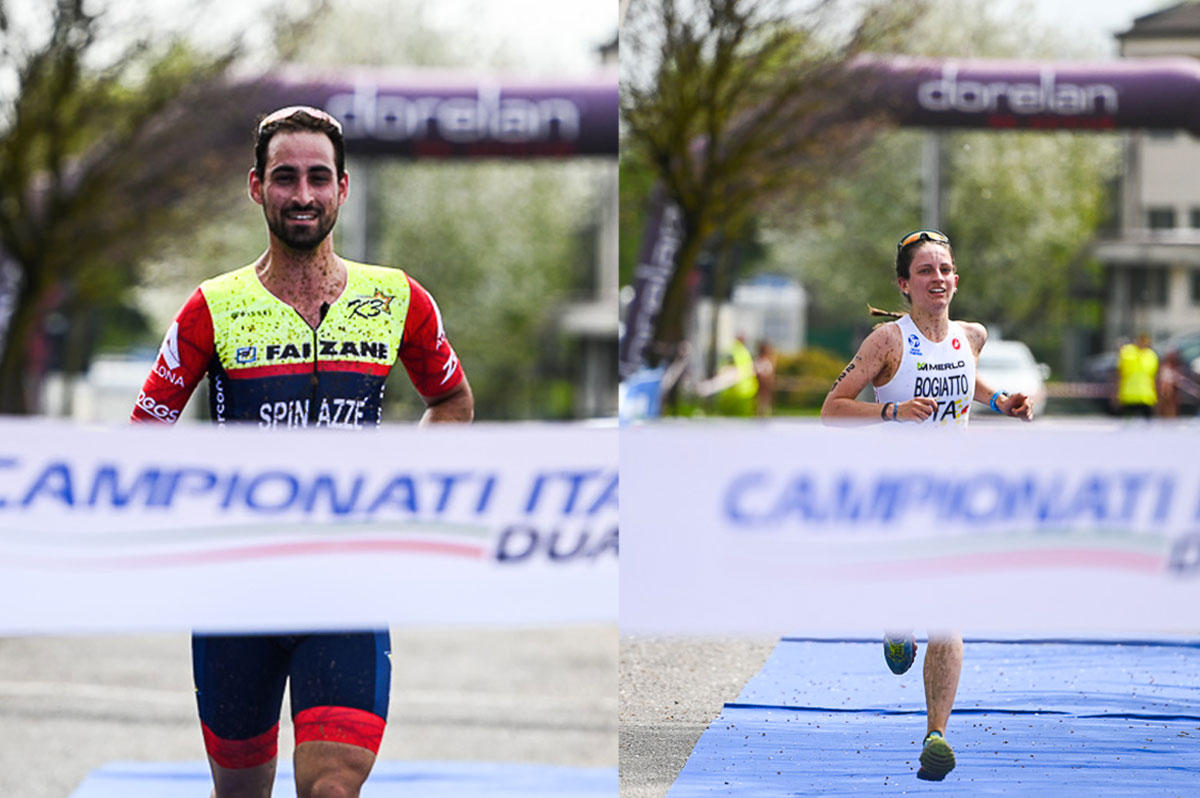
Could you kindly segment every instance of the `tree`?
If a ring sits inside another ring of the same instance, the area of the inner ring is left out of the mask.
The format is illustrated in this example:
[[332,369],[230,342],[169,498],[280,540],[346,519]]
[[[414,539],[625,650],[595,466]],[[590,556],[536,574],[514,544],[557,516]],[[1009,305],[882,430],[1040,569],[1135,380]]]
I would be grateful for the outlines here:
[[[1089,245],[1109,214],[1109,188],[1119,166],[1119,137],[1111,133],[944,131],[940,133],[943,167],[944,215],[939,224],[953,239],[962,288],[953,306],[956,317],[985,321],[994,334],[1019,335],[1060,373],[1071,369],[1071,357],[1059,353],[1086,346],[1089,329],[1100,324],[1098,266],[1088,253]],[[875,321],[866,315],[866,303],[903,310],[894,275],[895,241],[904,233],[928,223],[922,219],[923,149],[930,133],[901,129],[880,135],[861,156],[857,168],[831,183],[819,206],[811,207],[799,218],[772,220],[770,269],[796,275],[810,289],[810,340],[849,354]],[[1057,60],[1100,55],[1016,15],[1004,16],[984,0],[946,0],[917,26],[925,34],[899,42],[898,52],[938,56],[978,56]]]
[[[0,99],[0,257],[0,292],[8,291],[12,310],[6,329],[0,329],[0,413],[29,413],[40,373],[46,368],[46,333],[63,332],[61,369],[74,374],[85,367],[95,338],[96,314],[115,314],[128,309],[127,297],[141,264],[163,238],[193,227],[225,184],[210,177],[244,160],[248,141],[246,109],[258,87],[229,77],[242,52],[238,43],[214,54],[189,43],[182,32],[165,36],[155,31],[117,36],[105,26],[105,14],[82,0],[57,0],[44,39],[17,28],[0,0],[0,27],[3,61],[15,65],[16,93]],[[298,24],[304,15],[280,14],[282,23]]]
[[[447,333],[461,357],[476,396],[478,417],[485,420],[572,417],[570,389],[572,356],[558,323],[564,304],[575,296],[586,296],[578,284],[588,273],[588,248],[580,227],[594,210],[596,184],[607,164],[590,161],[567,162],[543,161],[535,163],[493,162],[481,163],[395,164],[381,168],[375,179],[393,188],[380,197],[380,216],[385,218],[379,250],[383,261],[406,269],[436,296],[446,321]],[[413,418],[420,403],[403,374],[397,373],[388,392],[390,400],[407,399],[407,408],[388,408]]]
[[688,286],[699,255],[715,233],[736,241],[750,220],[772,208],[803,206],[816,200],[832,177],[845,169],[884,124],[883,109],[863,109],[857,102],[868,81],[866,74],[848,68],[852,59],[870,49],[888,49],[921,9],[917,3],[871,2],[854,14],[833,0],[818,3],[804,13],[789,12],[783,4],[760,0],[696,0],[694,9],[686,0],[655,0],[630,9],[625,39],[631,63],[622,84],[623,148],[652,167],[663,188],[680,210],[680,241],[655,328],[656,351],[646,353],[651,361],[674,352],[682,338]]

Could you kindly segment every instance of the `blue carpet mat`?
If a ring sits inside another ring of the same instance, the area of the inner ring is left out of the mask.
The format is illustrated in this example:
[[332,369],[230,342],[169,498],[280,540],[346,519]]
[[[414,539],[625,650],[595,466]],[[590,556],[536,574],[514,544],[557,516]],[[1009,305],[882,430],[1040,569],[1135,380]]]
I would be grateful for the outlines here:
[[670,798],[721,795],[747,796],[876,795],[934,791],[957,795],[1194,795],[1200,782],[1200,648],[1193,644],[1061,642],[967,642],[958,693],[947,736],[957,753],[958,767],[941,783],[922,782],[915,777],[925,724],[922,673],[924,640],[912,670],[898,678],[885,668],[881,642],[845,642],[784,639],[738,697],[704,733],[669,793]]
[[[616,768],[581,768],[518,764],[447,762],[377,762],[361,794],[362,798],[475,798],[520,798],[524,796],[563,796],[567,798],[612,798],[617,795],[618,776]],[[201,798],[209,794],[211,780],[207,764],[202,762],[179,763],[111,763],[91,773],[69,798]],[[281,763],[274,790],[274,798],[295,798],[292,768]]]

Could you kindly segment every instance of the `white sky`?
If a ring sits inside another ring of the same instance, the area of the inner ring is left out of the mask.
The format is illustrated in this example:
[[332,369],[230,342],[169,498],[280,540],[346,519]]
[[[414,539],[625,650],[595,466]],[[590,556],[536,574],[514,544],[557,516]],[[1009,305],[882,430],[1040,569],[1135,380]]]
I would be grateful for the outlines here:
[[[387,6],[389,2],[401,8],[419,5],[424,18],[437,29],[451,34],[461,29],[470,41],[485,34],[490,43],[505,43],[504,49],[518,53],[531,72],[559,76],[589,74],[597,72],[597,46],[610,42],[617,30],[618,0],[332,0],[334,12],[352,14],[355,5]],[[262,29],[269,0],[91,0],[90,7],[109,9],[117,20],[136,16],[168,21],[197,18],[197,9],[203,9],[193,29],[201,39],[222,36],[222,32]],[[50,4],[47,0],[8,0],[14,20],[44,19]],[[363,27],[363,37],[386,37],[388,32]]]
[[[425,18],[441,30],[452,31],[457,28],[476,34],[485,30],[521,54],[533,72],[583,74],[596,72],[595,47],[611,39],[616,29],[619,0],[424,0]],[[1046,23],[1092,41],[1100,51],[1115,53],[1114,33],[1128,29],[1135,17],[1173,5],[1175,0],[992,0],[995,7],[1015,12],[1030,11]],[[253,27],[261,23],[268,0],[207,0],[213,10],[204,18],[225,29]],[[92,0],[99,6],[135,9],[168,18],[199,4],[194,0]],[[46,8],[45,0],[9,0],[14,14],[20,16],[30,8]],[[386,35],[386,31],[364,31],[364,36]],[[333,0],[335,7],[347,5],[348,0]],[[374,0],[382,5],[389,0]]]
[[999,10],[1030,11],[1044,23],[1095,41],[1110,54],[1115,56],[1118,50],[1114,34],[1130,29],[1135,18],[1178,4],[1179,0],[993,0],[993,6]]
[[[368,0],[379,4],[421,2],[426,21],[451,34],[458,28],[477,38],[484,31],[490,43],[502,44],[505,51],[519,53],[523,69],[532,77],[569,77],[591,75],[597,72],[596,46],[609,41],[616,29],[619,0]],[[991,0],[998,10],[1031,13],[1047,25],[1060,29],[1074,39],[1085,42],[1101,56],[1117,54],[1114,33],[1128,29],[1136,17],[1174,4],[1174,0]],[[216,29],[234,30],[261,27],[269,0],[207,0],[211,10],[202,18]],[[195,0],[93,0],[98,6],[113,7],[170,19],[199,5]],[[31,8],[45,10],[47,0],[8,0],[15,18],[28,14]],[[10,91],[16,78],[0,66],[0,96]],[[334,0],[335,8],[367,0]],[[386,36],[388,32],[364,30],[364,36]],[[466,69],[483,67],[466,63]]]
[[[1073,42],[1079,46],[1076,52],[1063,54],[1062,58],[1084,58],[1100,60],[1118,57],[1118,45],[1114,35],[1129,29],[1137,17],[1176,5],[1184,0],[988,0],[994,13],[990,15],[993,19],[1016,19],[1028,14],[1048,28],[1053,28],[1060,34],[1052,39]],[[815,0],[782,0],[791,7],[808,8]],[[627,57],[623,64],[626,78],[631,79],[636,66]],[[931,0],[934,13],[939,9],[939,0]],[[644,0],[630,0],[635,6]]]
[[522,54],[551,66],[562,64],[581,72],[594,72],[596,63],[595,47],[611,41],[617,30],[618,0],[434,0],[430,5],[430,20],[448,28],[455,26],[493,31],[497,35],[521,44]]

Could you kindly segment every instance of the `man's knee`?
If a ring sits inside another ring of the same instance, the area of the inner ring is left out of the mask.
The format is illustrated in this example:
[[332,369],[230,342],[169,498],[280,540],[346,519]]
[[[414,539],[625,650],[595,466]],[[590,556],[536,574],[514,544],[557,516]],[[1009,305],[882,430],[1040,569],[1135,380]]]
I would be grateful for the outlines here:
[[275,779],[275,759],[260,766],[238,769],[226,769],[209,759],[214,781],[213,798],[270,798]]
[[298,780],[297,786],[298,798],[358,798],[365,776],[361,771],[355,768],[338,768],[324,771],[320,776],[309,780]]
[[374,754],[367,749],[346,744],[323,741],[311,741],[297,745],[295,756],[296,784],[299,798],[357,798],[375,760]]

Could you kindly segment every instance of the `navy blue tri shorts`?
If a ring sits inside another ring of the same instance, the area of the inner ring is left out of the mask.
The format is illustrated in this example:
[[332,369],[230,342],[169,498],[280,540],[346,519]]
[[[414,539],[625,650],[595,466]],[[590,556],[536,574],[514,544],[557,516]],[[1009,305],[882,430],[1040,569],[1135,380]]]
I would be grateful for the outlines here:
[[297,745],[314,739],[353,744],[377,753],[386,721],[391,673],[389,632],[385,631],[288,635],[193,635],[193,669],[199,713],[208,755],[224,768],[246,768],[263,764],[276,757],[280,713],[285,686],[290,682],[290,700]]

